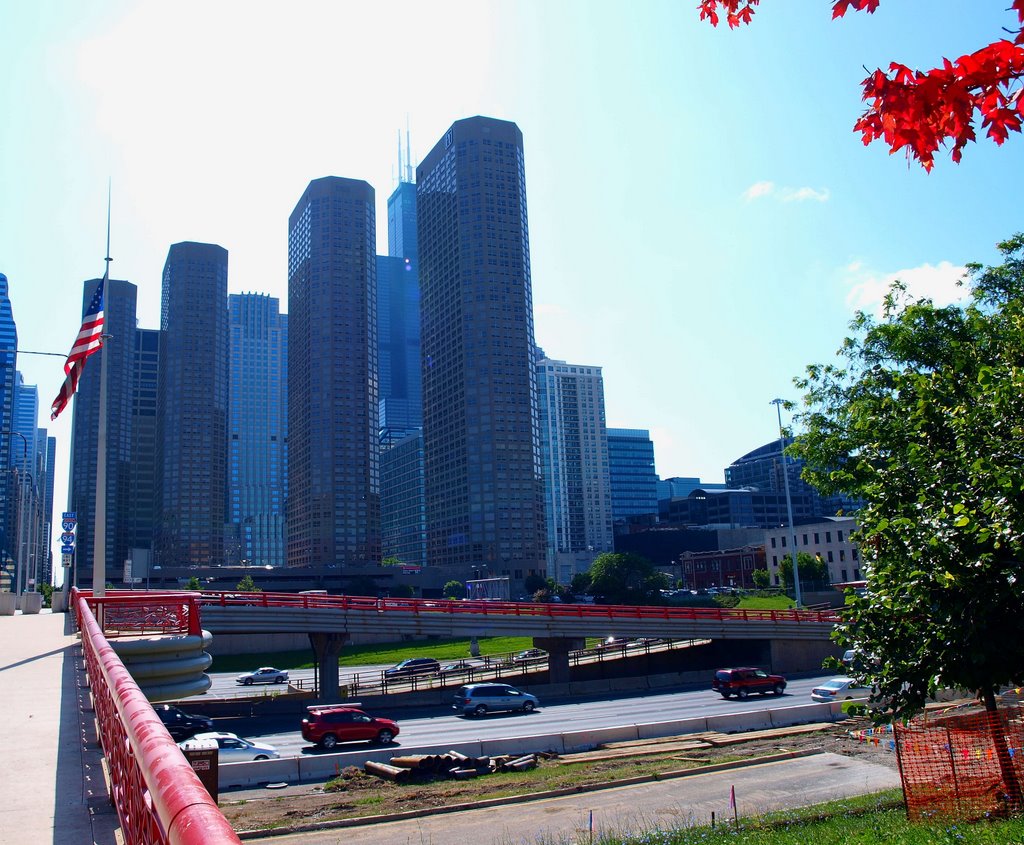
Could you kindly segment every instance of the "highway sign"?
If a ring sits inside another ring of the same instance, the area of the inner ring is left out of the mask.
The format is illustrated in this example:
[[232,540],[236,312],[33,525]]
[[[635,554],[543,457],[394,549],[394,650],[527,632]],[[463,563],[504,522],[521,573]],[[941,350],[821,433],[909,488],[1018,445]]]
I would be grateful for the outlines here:
[[77,512],[62,512],[62,519],[77,519]]
[[65,531],[71,531],[76,527],[77,521],[73,519],[63,519],[62,522],[62,529]]
[[70,532],[65,532],[61,534],[60,539],[63,545],[73,545],[75,540],[75,534]]
[[74,553],[74,546],[62,546],[61,549],[62,554],[66,555],[70,555]]

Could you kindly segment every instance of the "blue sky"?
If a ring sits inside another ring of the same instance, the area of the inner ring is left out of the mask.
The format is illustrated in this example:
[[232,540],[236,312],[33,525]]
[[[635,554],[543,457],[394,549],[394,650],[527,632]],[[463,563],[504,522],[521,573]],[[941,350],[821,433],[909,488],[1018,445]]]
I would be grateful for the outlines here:
[[[1020,193],[1024,140],[1017,134],[1002,149],[985,140],[968,148],[960,166],[941,156],[931,175],[877,144],[865,148],[850,128],[862,109],[859,83],[866,72],[894,60],[925,69],[989,43],[1015,22],[1000,0],[883,0],[878,12],[832,22],[828,0],[763,0],[752,26],[733,31],[699,22],[695,0],[482,0],[441,2],[105,2],[0,0],[0,151],[0,272],[7,273],[21,349],[66,353],[80,321],[82,280],[103,274],[107,180],[113,184],[112,275],[138,284],[140,326],[159,326],[160,272],[170,244],[187,239],[219,243],[230,252],[229,290],[276,294],[287,311],[287,218],[309,180],[329,174],[366,179],[378,192],[378,251],[386,252],[386,200],[396,181],[398,132],[408,123],[417,162],[456,119],[479,113],[516,121],[524,133],[537,341],[551,357],[604,368],[608,425],[651,429],[660,476],[693,475],[719,482],[726,464],[777,435],[772,397],[799,398],[791,382],[808,363],[832,359],[856,306],[872,310],[892,277],[947,302],[964,262],[996,260],[995,243],[1022,228]],[[22,355],[18,366],[40,391],[40,422],[58,437],[58,467],[67,463],[71,413],[50,424],[48,407],[63,378],[60,359]],[[67,468],[58,473],[56,510],[64,509]]]

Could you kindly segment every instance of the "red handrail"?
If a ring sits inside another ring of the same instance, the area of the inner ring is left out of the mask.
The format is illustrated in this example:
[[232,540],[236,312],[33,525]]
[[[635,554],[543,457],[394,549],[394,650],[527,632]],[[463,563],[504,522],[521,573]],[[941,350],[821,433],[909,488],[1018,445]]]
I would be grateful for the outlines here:
[[[241,842],[170,736],[147,699],[108,642],[94,616],[85,596],[73,588],[72,601],[80,631],[102,746],[110,774],[112,800],[118,813],[124,841],[129,845],[234,845]],[[107,601],[93,598],[93,602],[108,606],[124,597],[117,595]]]

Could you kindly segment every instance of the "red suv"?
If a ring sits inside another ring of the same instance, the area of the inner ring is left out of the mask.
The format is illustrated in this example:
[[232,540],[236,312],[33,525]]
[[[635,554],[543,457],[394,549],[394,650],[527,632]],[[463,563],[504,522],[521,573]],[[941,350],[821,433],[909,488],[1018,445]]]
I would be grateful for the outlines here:
[[399,733],[399,728],[396,722],[389,719],[373,717],[357,708],[337,707],[312,707],[308,709],[308,716],[302,719],[301,734],[306,741],[314,743],[323,749],[334,749],[339,742],[358,741],[365,741],[389,744]]
[[723,698],[727,699],[734,695],[741,699],[746,699],[750,693],[773,694],[777,696],[782,695],[786,687],[786,681],[783,676],[769,673],[759,668],[746,667],[717,670],[712,681],[712,689],[721,694]]

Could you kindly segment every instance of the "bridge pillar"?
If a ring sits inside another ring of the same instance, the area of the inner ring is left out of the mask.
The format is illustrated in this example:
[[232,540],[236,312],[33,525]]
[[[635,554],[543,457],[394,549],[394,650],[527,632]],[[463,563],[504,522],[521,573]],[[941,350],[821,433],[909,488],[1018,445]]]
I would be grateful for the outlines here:
[[581,638],[559,638],[535,637],[533,641],[534,647],[543,649],[548,652],[549,684],[569,683],[570,677],[569,651],[584,648],[585,640]]
[[314,653],[319,687],[317,695],[320,700],[333,703],[340,700],[339,682],[338,659],[343,646],[350,638],[349,633],[332,633],[310,632],[308,636]]

